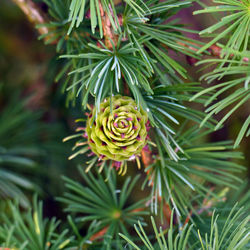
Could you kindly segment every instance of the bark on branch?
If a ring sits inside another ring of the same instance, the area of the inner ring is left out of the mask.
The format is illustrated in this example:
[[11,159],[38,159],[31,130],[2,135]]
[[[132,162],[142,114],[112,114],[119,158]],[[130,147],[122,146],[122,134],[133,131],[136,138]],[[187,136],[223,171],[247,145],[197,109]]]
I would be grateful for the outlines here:
[[[38,24],[42,24],[48,22],[46,15],[43,12],[38,5],[31,0],[12,0],[24,13],[28,19],[34,26]],[[117,43],[118,37],[115,33],[110,21],[108,15],[104,10],[100,1],[101,0],[99,0],[99,4],[101,15],[103,32],[104,34],[105,44],[108,48],[112,49],[112,44],[110,40],[112,40],[115,46]],[[211,55],[216,57],[220,57],[221,52],[221,48],[215,45],[213,45],[207,50],[211,52]],[[46,34],[49,32],[48,28],[44,26],[45,27],[40,27],[37,29],[38,31],[41,35]],[[119,23],[121,26],[122,24],[122,17],[118,15]],[[190,48],[194,50],[198,50],[193,47],[182,44],[183,45]]]
[[[99,1],[99,5],[101,17],[102,23],[103,32],[105,45],[110,49],[113,47],[112,44],[112,43],[116,46],[118,39],[118,35],[116,34],[115,33],[109,18],[107,12],[105,12],[101,3],[100,0]],[[112,42],[110,41],[112,40]]]
[[[42,24],[47,22],[46,16],[44,14],[37,4],[36,4],[31,0],[12,0],[24,13],[28,19],[34,26],[38,24]],[[48,32],[48,28],[46,27],[40,27],[39,26],[38,31],[41,35],[43,34],[47,34]]]

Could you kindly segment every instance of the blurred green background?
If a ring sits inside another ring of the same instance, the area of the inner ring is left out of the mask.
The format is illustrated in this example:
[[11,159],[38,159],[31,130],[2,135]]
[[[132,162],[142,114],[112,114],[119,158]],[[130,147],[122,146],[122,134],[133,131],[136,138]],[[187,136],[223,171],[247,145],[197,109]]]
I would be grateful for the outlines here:
[[[68,160],[73,142],[62,143],[63,138],[73,133],[75,126],[74,120],[82,116],[83,112],[78,104],[74,107],[65,108],[65,96],[62,92],[60,83],[55,83],[54,79],[61,66],[56,54],[54,45],[45,46],[43,41],[37,41],[38,33],[19,8],[9,0],[2,0],[0,10],[0,145],[3,150],[9,150],[11,155],[26,157],[32,161],[27,164],[22,164],[10,161],[5,164],[5,168],[18,174],[35,183],[35,187],[26,186],[27,192],[31,197],[33,191],[28,189],[36,188],[45,202],[45,210],[48,215],[64,216],[59,208],[53,197],[63,194],[63,184],[60,176],[65,175],[77,179],[78,175],[76,166],[84,163],[84,159],[79,157],[72,161]],[[229,119],[224,128],[212,134],[208,140],[214,141],[235,139],[248,112],[249,106],[244,106]],[[204,18],[204,15],[192,17],[192,12],[198,6],[182,11],[178,14],[186,23],[190,23],[194,29],[200,30],[209,25],[213,20]],[[248,168],[250,161],[250,142],[246,138],[242,141],[240,150],[244,152],[246,159],[240,163]],[[188,69],[194,80],[197,80],[202,73],[197,74],[197,70],[186,62],[184,57],[183,63]],[[4,185],[4,176],[2,176],[2,185]],[[41,6],[46,12],[46,6]],[[245,179],[245,172],[241,177]]]

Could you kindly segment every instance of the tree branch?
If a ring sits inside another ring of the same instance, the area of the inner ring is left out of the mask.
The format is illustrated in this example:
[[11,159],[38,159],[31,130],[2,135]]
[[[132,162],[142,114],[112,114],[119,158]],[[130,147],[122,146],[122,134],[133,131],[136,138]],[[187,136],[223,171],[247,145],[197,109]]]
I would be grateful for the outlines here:
[[[24,13],[28,19],[34,26],[38,24],[42,24],[47,22],[47,18],[37,4],[36,4],[31,0],[12,0]],[[43,34],[47,34],[48,32],[48,28],[46,27],[40,27],[39,29],[38,27],[38,31],[41,35]]]
[[111,41],[112,39],[113,44],[116,46],[118,38],[117,34],[115,34],[114,29],[113,29],[109,18],[107,12],[105,12],[102,5],[100,0],[99,1],[99,5],[102,22],[102,24],[104,39],[105,44],[110,50],[113,47]]

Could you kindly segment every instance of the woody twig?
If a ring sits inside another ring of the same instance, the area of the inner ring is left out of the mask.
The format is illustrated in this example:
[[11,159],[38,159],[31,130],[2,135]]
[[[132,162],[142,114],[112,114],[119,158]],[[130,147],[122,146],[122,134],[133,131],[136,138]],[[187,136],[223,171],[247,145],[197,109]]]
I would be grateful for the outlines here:
[[[42,24],[48,22],[48,21],[46,16],[38,5],[31,0],[12,0],[24,13],[30,22],[35,26],[38,24]],[[112,44],[110,40],[112,40],[115,46],[117,44],[118,36],[114,31],[107,13],[103,8],[102,4],[101,4],[100,0],[99,0],[99,4],[102,22],[102,26],[104,35],[105,44],[108,48],[112,48]],[[222,49],[216,45],[212,45],[207,49],[211,54],[211,55],[216,57],[220,57]],[[43,26],[38,28],[38,32],[42,35],[48,33],[49,31],[47,27]],[[197,51],[198,49],[191,46],[184,44],[180,44],[191,49]],[[119,24],[122,25],[122,17],[118,15]],[[246,57],[245,61],[248,59]],[[111,9],[111,13],[112,13],[112,9],[110,8]]]
[[[104,11],[103,7],[100,1],[100,0],[99,1],[99,5],[101,17],[102,22],[102,26],[104,38],[105,45],[110,49],[114,46],[112,46],[112,41],[115,46],[116,46],[118,40],[118,36],[119,35],[115,34],[114,28],[113,28],[108,15],[106,11]],[[110,8],[112,14],[112,9],[110,6]],[[118,25],[117,26],[118,28]]]
[[[34,26],[38,24],[42,24],[47,22],[47,19],[45,15],[39,7],[39,6],[32,1],[30,0],[12,0],[24,13],[28,19]],[[41,35],[46,34],[49,32],[48,28],[44,26],[38,28],[38,31]]]

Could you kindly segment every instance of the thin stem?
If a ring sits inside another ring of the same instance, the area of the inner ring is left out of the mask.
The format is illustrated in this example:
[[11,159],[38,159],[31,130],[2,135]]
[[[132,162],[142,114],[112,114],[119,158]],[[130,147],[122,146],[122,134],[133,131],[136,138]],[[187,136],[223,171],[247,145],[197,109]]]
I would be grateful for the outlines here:
[[99,1],[99,5],[102,22],[103,31],[105,43],[105,44],[110,50],[113,47],[111,41],[109,40],[112,40],[113,44],[116,46],[118,40],[118,36],[115,33],[113,29],[109,18],[107,12],[105,12],[102,5],[100,0]]
[[[47,20],[44,14],[37,4],[30,0],[12,0],[24,13],[30,22],[35,25],[40,24],[42,24],[47,22]],[[48,32],[48,28],[46,27],[40,27],[39,26],[38,31],[41,35],[43,34],[47,34]]]

